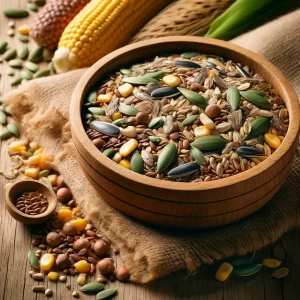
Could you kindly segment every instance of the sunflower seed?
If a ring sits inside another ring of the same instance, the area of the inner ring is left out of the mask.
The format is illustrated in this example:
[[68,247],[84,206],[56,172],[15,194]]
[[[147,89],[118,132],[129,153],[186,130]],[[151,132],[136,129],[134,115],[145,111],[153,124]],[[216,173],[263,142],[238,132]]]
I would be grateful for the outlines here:
[[160,99],[165,98],[171,98],[176,96],[180,94],[180,93],[177,88],[167,87],[162,87],[164,88],[159,88],[152,91],[151,96],[152,97]]
[[98,121],[92,121],[90,124],[91,128],[92,128],[106,135],[111,136],[118,136],[120,135],[120,131],[119,127],[116,126],[112,124],[104,122]]
[[236,151],[239,155],[246,157],[251,157],[264,156],[265,154],[265,153],[255,148],[244,146],[237,148]]
[[181,165],[174,168],[168,172],[168,176],[172,178],[176,178],[180,177],[187,176],[196,172],[200,170],[200,164],[199,166],[198,162],[190,162]]

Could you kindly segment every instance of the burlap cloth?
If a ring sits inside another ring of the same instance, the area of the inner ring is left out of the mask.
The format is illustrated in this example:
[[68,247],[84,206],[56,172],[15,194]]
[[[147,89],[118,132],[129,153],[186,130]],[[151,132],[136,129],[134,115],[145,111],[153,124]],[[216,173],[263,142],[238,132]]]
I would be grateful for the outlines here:
[[[119,249],[125,264],[131,272],[131,280],[135,282],[148,282],[174,271],[186,268],[191,271],[203,264],[211,264],[216,260],[237,254],[242,255],[250,251],[256,250],[277,240],[284,233],[300,224],[300,159],[296,158],[291,171],[285,184],[271,202],[256,214],[240,222],[218,229],[199,232],[176,232],[154,229],[130,219],[109,206],[96,193],[85,177],[74,156],[68,120],[69,116],[69,107],[73,89],[85,70],[78,70],[69,73],[33,81],[7,95],[7,102],[11,103],[13,114],[21,126],[24,135],[39,141],[42,146],[61,158],[61,162],[56,166],[64,177],[86,216],[91,219],[97,228],[110,239],[115,247]],[[291,82],[299,97],[300,93],[300,9],[294,12],[233,40],[233,42],[263,55],[280,68]]]

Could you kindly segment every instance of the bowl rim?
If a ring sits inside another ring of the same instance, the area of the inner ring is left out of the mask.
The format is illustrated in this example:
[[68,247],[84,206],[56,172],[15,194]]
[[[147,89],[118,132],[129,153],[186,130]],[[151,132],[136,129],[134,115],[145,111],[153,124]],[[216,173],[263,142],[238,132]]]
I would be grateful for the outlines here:
[[[46,217],[51,215],[55,209],[57,204],[57,199],[55,194],[53,190],[49,188],[46,184],[42,183],[39,181],[27,179],[22,179],[22,180],[9,184],[7,184],[6,191],[6,205],[15,213],[21,217],[26,219],[35,220],[43,219]],[[44,213],[36,215],[29,215],[24,213],[17,209],[12,200],[10,196],[11,191],[14,189],[18,188],[20,189],[20,193],[22,193],[22,185],[29,183],[33,183],[45,187],[49,192],[51,195],[51,204],[47,198],[49,204],[47,209]]]
[[[290,83],[281,72],[281,71],[265,58],[260,55],[242,47],[229,42],[209,38],[189,36],[172,36],[152,39],[131,44],[118,49],[108,54],[99,60],[86,71],[77,84],[74,90],[72,97],[70,111],[70,121],[73,137],[74,133],[72,130],[76,128],[76,137],[82,146],[83,145],[90,154],[92,158],[114,173],[145,186],[163,189],[169,189],[181,191],[201,191],[210,190],[214,188],[225,188],[241,182],[242,181],[258,175],[265,171],[282,158],[294,143],[299,133],[299,125],[300,121],[299,104],[297,96]],[[176,182],[160,180],[136,173],[117,164],[111,167],[111,159],[108,158],[96,148],[85,132],[81,116],[81,105],[83,101],[83,96],[94,75],[98,72],[100,68],[108,64],[113,60],[132,51],[137,51],[149,46],[154,46],[163,43],[182,43],[180,42],[203,44],[220,48],[224,51],[234,52],[252,61],[262,63],[262,68],[272,75],[285,93],[280,95],[287,103],[290,119],[289,127],[285,138],[278,149],[272,155],[255,167],[248,170],[221,180],[204,182]],[[78,125],[78,120],[82,121]]]

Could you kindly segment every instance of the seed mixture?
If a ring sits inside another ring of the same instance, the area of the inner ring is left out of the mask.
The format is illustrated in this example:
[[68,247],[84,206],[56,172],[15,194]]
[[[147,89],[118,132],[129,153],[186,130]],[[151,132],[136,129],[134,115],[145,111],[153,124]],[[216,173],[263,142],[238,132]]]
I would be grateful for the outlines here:
[[21,194],[17,199],[15,205],[17,209],[26,214],[32,215],[36,215],[44,213],[47,210],[48,206],[48,201],[46,196],[41,193],[37,191],[33,191],[35,192],[26,192]]
[[264,160],[278,148],[287,132],[289,121],[288,111],[278,93],[260,76],[245,66],[217,56],[190,52],[166,57],[157,57],[152,61],[132,66],[128,69],[123,69],[111,75],[103,82],[98,90],[90,93],[83,108],[83,117],[87,134],[97,148],[105,155],[122,166],[135,172],[159,179],[188,182],[198,182],[215,180],[228,177],[250,169]]

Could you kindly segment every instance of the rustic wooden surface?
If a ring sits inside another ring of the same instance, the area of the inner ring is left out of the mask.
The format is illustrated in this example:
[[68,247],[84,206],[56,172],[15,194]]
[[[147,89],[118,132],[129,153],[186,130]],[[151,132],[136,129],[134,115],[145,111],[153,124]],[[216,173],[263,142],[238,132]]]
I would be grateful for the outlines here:
[[[294,230],[283,237],[282,242],[287,251],[288,257],[286,263],[291,272],[289,276],[281,280],[275,280],[270,278],[268,270],[264,270],[256,276],[240,279],[232,278],[224,283],[217,282],[214,278],[214,273],[218,265],[200,268],[199,273],[186,279],[186,272],[178,272],[167,277],[145,286],[130,284],[112,283],[107,286],[118,288],[118,296],[114,299],[135,300],[173,300],[177,299],[204,300],[260,300],[264,299],[271,300],[278,300],[283,299],[287,300],[300,299],[300,287],[299,283],[300,271],[298,260],[300,251],[300,230]],[[14,299],[18,300],[47,299],[43,294],[34,294],[31,289],[36,283],[30,277],[28,273],[30,268],[27,262],[27,253],[31,247],[31,237],[29,227],[15,221],[5,209],[4,198],[4,183],[13,182],[0,175],[0,256],[1,260],[0,267],[0,299],[9,300]],[[54,295],[50,299],[66,300],[73,299],[71,292],[78,289],[75,278],[71,278],[71,290],[67,290],[64,284],[45,281],[45,285],[53,289]],[[0,14],[0,42],[7,40],[11,46],[19,47],[21,43],[15,39],[7,36],[7,19]],[[7,63],[0,63],[0,91],[2,95],[10,89],[11,78],[5,75],[7,68]],[[7,142],[0,142],[0,170],[9,168],[10,160],[6,150]],[[0,0],[0,11],[5,7],[25,7],[27,0]],[[267,256],[270,252],[270,246],[257,254]],[[31,22],[29,18],[17,21],[18,25]],[[95,299],[94,297],[80,294],[80,299]],[[117,257],[117,264],[122,263]]]

